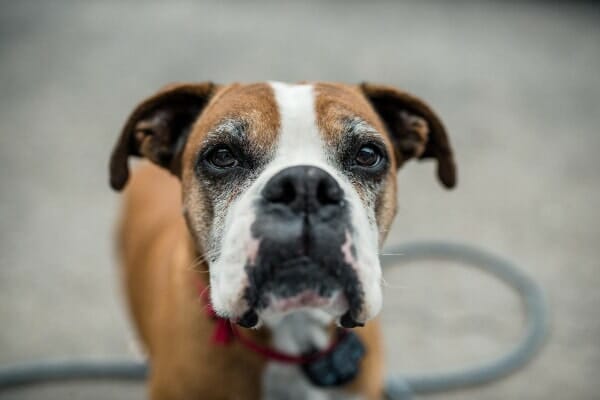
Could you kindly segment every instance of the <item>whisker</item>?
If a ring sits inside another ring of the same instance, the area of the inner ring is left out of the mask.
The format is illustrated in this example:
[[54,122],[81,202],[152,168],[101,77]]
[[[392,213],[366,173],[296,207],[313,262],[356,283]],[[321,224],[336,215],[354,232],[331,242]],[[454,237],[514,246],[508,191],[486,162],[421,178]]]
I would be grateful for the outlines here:
[[207,269],[201,269],[197,268],[199,267],[203,264],[203,260],[195,260],[197,261],[193,261],[188,267],[189,270],[193,270],[193,271],[201,273],[206,273],[210,271]]
[[[204,294],[210,289],[210,284],[209,284],[199,293],[198,297],[201,298],[203,298]],[[205,308],[210,304],[205,304],[204,306]]]
[[215,251],[213,252],[208,252],[197,256],[192,262],[189,268],[193,270],[197,270],[199,272],[208,272],[208,270],[203,271],[195,269],[203,263],[207,262],[210,257],[214,256],[217,252]]
[[398,289],[404,289],[408,286],[401,285],[398,285],[390,284],[388,281],[387,282],[383,276],[381,278],[381,284],[387,288]]

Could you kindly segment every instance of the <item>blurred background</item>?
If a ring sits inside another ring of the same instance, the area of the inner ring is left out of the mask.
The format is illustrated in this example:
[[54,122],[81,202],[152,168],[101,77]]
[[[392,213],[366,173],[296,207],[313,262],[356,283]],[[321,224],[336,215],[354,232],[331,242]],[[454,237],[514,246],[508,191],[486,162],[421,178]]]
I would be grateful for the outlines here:
[[[512,259],[543,286],[552,308],[552,333],[542,353],[522,371],[502,381],[478,389],[432,396],[441,399],[600,399],[600,219],[600,133],[600,9],[586,3],[460,2],[237,2],[147,4],[140,2],[0,2],[0,364],[36,360],[41,358],[139,356],[122,298],[113,246],[113,228],[118,214],[119,196],[108,188],[107,159],[122,124],[135,104],[169,81],[331,80],[349,82],[371,81],[395,85],[421,96],[437,110],[448,127],[459,165],[459,186],[447,192],[436,182],[433,163],[410,163],[399,173],[399,211],[388,245],[424,238],[448,239],[477,245]],[[389,372],[430,371],[465,365],[502,354],[516,341],[524,325],[519,302],[510,291],[489,277],[453,264],[418,263],[386,271],[384,318]],[[142,384],[85,383],[62,386],[43,386],[1,394],[6,399],[88,398],[141,399],[146,395]]]

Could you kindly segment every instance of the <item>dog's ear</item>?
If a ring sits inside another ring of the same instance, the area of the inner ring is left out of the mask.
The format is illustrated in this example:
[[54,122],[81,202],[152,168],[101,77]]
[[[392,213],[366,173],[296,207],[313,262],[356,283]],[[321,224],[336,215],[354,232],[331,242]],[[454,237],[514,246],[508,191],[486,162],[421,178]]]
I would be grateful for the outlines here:
[[133,156],[144,157],[177,175],[181,173],[181,155],[189,133],[191,126],[216,90],[216,85],[208,82],[189,84],[171,84],[138,105],[130,115],[113,150],[110,161],[110,183],[113,189],[120,190],[126,185],[129,176],[128,157]]
[[365,83],[360,85],[363,92],[385,124],[388,130],[395,147],[395,152],[399,167],[407,160],[413,158],[423,159],[428,158],[435,158],[437,162],[437,173],[440,180],[446,188],[453,188],[457,183],[456,168],[451,147],[444,127],[440,119],[424,101],[410,94],[388,86]]

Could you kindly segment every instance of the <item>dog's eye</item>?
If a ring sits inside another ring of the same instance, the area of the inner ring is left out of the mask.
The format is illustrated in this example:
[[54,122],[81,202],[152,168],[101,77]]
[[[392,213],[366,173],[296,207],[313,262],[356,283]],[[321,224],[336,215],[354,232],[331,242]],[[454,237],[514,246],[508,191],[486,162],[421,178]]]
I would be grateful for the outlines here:
[[220,147],[215,149],[208,155],[207,159],[214,167],[222,169],[232,168],[238,165],[238,161],[234,155],[229,148],[225,147]]
[[358,166],[371,168],[378,165],[382,159],[381,151],[376,147],[372,145],[364,145],[357,152],[355,157],[355,161]]

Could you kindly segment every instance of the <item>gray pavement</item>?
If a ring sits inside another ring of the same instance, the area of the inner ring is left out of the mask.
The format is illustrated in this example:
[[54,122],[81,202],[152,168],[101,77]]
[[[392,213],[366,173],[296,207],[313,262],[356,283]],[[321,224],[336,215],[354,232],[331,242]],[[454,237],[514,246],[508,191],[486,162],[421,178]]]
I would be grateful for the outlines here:
[[[107,158],[122,122],[135,103],[165,83],[175,81],[332,80],[354,82],[366,80],[397,85],[426,98],[446,120],[457,154],[461,177],[456,191],[446,192],[435,183],[432,163],[411,164],[400,173],[400,210],[388,243],[428,237],[466,241],[512,258],[544,286],[553,311],[552,334],[542,354],[524,370],[500,382],[479,389],[435,396],[442,399],[600,399],[600,239],[600,158],[600,73],[600,11],[584,3],[549,7],[541,3],[447,2],[390,3],[332,1],[295,3],[200,3],[143,5],[139,2],[0,2],[0,363],[70,356],[136,356],[133,335],[124,310],[112,246],[112,232],[120,198],[108,188]],[[496,281],[459,267],[423,263],[388,271],[384,317],[389,371],[441,370],[499,355],[515,341],[523,324],[518,301]],[[144,387],[134,384],[87,384],[47,386],[2,395],[7,399],[116,398],[144,399]]]

